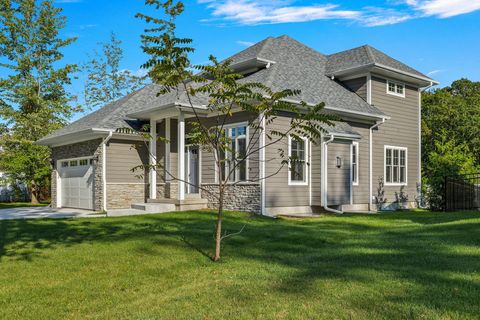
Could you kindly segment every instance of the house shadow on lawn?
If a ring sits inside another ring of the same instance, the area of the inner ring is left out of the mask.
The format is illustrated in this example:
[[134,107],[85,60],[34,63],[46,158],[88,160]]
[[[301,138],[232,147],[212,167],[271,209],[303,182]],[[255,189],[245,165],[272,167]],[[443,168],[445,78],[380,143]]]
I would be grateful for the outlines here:
[[[318,281],[337,280],[370,285],[378,280],[376,274],[387,280],[391,278],[416,284],[409,292],[384,295],[384,299],[396,305],[403,303],[423,306],[465,316],[474,317],[480,313],[480,286],[478,275],[480,268],[480,214],[475,212],[458,213],[391,213],[372,216],[356,215],[329,217],[313,220],[273,220],[255,216],[248,218],[239,214],[228,214],[224,225],[228,232],[237,232],[247,223],[245,230],[239,235],[225,240],[223,249],[224,265],[237,264],[244,268],[280,266],[296,271],[274,275],[280,280],[271,285],[271,290],[282,294],[308,296],[317,290]],[[44,220],[10,220],[0,221],[0,265],[4,257],[29,261],[42,258],[42,250],[59,246],[73,246],[83,243],[103,242],[107,243],[143,239],[152,245],[188,248],[207,259],[213,250],[214,217],[208,213],[187,213],[110,219]],[[359,309],[365,308],[364,297],[353,296],[348,303]],[[247,294],[235,290],[227,293],[239,297]],[[154,255],[155,251],[144,247],[142,252]],[[391,309],[392,317],[403,310]]]

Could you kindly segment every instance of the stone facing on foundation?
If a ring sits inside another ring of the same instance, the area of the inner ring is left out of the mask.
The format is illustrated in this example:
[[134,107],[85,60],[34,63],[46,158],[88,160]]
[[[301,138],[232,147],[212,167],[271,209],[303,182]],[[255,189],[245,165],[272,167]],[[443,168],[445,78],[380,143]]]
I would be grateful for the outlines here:
[[[224,209],[228,210],[249,212],[256,213],[261,213],[261,188],[259,184],[244,183],[229,186],[225,192]],[[218,209],[218,201],[211,193],[218,194],[218,186],[215,184],[202,184],[201,197],[208,200],[208,208],[213,209]]]
[[107,209],[121,209],[130,208],[132,204],[139,203],[145,203],[148,196],[148,184],[138,183],[139,184],[129,183],[107,183]]
[[53,163],[52,178],[51,203],[54,208],[58,206],[57,201],[57,186],[56,182],[57,178],[57,162],[58,160],[82,157],[92,157],[96,158],[94,166],[94,211],[103,211],[103,201],[102,162],[102,139],[96,139],[83,142],[62,146],[52,148],[52,157]]

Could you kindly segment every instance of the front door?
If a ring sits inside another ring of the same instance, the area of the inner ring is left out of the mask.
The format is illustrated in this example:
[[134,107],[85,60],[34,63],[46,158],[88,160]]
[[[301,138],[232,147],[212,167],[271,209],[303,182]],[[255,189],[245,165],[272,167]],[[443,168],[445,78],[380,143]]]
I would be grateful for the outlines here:
[[193,194],[199,194],[199,147],[194,145],[189,145],[191,146],[186,146],[186,162],[185,160],[186,167],[186,171],[185,169],[187,180],[186,189],[186,193]]

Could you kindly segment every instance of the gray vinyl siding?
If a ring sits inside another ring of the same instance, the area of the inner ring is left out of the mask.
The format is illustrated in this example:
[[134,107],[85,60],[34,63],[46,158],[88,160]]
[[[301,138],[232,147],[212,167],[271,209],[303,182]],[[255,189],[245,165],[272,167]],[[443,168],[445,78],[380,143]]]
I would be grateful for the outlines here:
[[[280,141],[266,147],[265,149],[266,165],[266,176],[268,177],[265,182],[266,191],[265,196],[266,207],[284,207],[309,206],[309,185],[288,185],[288,178],[289,170],[287,165],[282,165],[282,161],[288,159],[288,139],[285,138]],[[285,131],[290,127],[290,118],[282,116],[278,116],[273,122],[268,125],[266,129],[267,133],[272,130]],[[280,155],[279,148],[284,152],[284,159]],[[267,137],[266,144],[272,143]],[[271,138],[275,141],[275,135]]]
[[[405,98],[392,95],[386,93],[386,80],[380,77],[372,76],[372,103],[392,118],[380,126],[378,131],[374,131],[373,136],[373,195],[377,194],[378,179],[384,176],[384,146],[387,145],[408,148],[407,163],[407,184],[403,190],[409,197],[409,201],[414,201],[416,196],[417,190],[416,185],[418,181],[419,130],[418,124],[419,114],[419,95],[418,88],[406,84],[405,93]],[[385,195],[388,203],[395,202],[395,193],[401,190],[401,186],[385,186]]]
[[343,81],[343,84],[362,98],[362,99],[367,100],[367,84],[366,77],[358,77],[360,78],[351,79]]
[[[214,155],[212,151],[205,148],[201,150],[201,179],[202,183],[215,183],[215,162]],[[248,158],[248,178],[254,182],[258,182],[259,174],[259,152],[255,152]],[[257,117],[256,115],[245,112],[238,112],[229,117],[225,121],[225,125],[229,125],[243,122],[252,123]],[[254,128],[250,127],[248,129],[248,142],[253,143],[251,150],[258,150],[259,134]],[[223,123],[223,118],[211,117],[207,118],[202,118],[202,123],[208,127],[216,125],[218,123]],[[187,122],[187,133],[189,126]]]
[[358,157],[357,161],[358,171],[358,185],[353,185],[353,204],[369,204],[369,129],[371,125],[366,124],[354,123],[350,123],[353,129],[360,134],[362,138],[358,142]]
[[[148,174],[144,171],[135,171],[135,173],[131,171],[134,167],[144,164],[144,165],[148,163],[148,152],[144,144],[132,141],[112,139],[107,145],[106,174],[107,183],[148,183]],[[143,178],[136,177],[143,174]],[[137,148],[133,148],[134,144]]]
[[321,148],[321,143],[320,138],[316,143],[312,143],[311,146],[310,163],[311,177],[310,181],[311,185],[312,199],[312,206],[321,206],[321,161],[322,157]]
[[[336,140],[328,144],[327,176],[328,176],[327,182],[328,186],[327,193],[327,199],[328,205],[334,206],[337,205],[350,204],[350,173],[351,169],[350,152],[351,141],[345,140]],[[338,157],[342,158],[342,165],[339,169],[336,164],[336,158]]]

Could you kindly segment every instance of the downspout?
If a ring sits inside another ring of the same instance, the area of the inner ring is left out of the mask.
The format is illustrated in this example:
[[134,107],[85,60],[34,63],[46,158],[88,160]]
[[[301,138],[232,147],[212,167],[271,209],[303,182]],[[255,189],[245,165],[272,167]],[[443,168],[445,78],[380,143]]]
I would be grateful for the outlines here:
[[372,158],[373,150],[373,146],[372,142],[373,130],[378,127],[385,122],[385,118],[382,118],[382,121],[380,122],[375,123],[372,127],[369,128],[369,211],[372,211],[373,203],[373,172]]
[[102,142],[102,181],[103,201],[103,211],[107,213],[107,198],[106,169],[106,146],[109,141],[112,137],[113,133],[113,131],[109,131],[107,136]]
[[343,214],[343,211],[338,210],[331,208],[328,207],[328,154],[328,144],[332,142],[334,140],[334,136],[335,135],[331,134],[330,139],[325,142],[323,142],[323,159],[322,164],[324,167],[324,180],[323,178],[324,184],[323,188],[324,198],[323,196],[324,200],[323,206],[325,210],[334,213],[339,214]]

